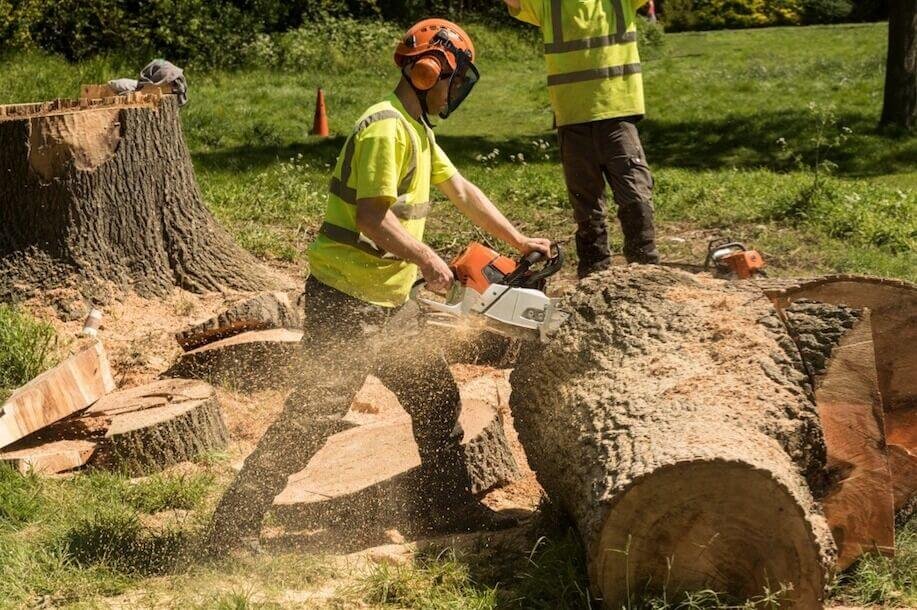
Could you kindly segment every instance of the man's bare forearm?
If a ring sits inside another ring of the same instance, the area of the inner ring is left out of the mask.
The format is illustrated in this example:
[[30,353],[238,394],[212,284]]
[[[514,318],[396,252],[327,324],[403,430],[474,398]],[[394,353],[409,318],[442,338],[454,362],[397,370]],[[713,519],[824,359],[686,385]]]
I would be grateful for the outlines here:
[[453,178],[439,185],[440,190],[452,201],[455,206],[477,226],[496,238],[517,249],[521,248],[523,236],[478,187],[457,173]]
[[431,255],[436,256],[431,249],[408,233],[397,218],[388,208],[387,202],[376,200],[359,200],[357,206],[357,228],[380,248],[399,258],[422,266]]

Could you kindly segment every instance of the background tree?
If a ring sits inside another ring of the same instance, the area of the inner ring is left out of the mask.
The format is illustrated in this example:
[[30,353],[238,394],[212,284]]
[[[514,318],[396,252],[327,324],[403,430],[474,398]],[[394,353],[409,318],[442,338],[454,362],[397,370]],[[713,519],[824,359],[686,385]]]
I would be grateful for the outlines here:
[[889,38],[883,110],[881,120],[881,125],[896,125],[912,130],[917,124],[917,3],[913,0],[890,0]]

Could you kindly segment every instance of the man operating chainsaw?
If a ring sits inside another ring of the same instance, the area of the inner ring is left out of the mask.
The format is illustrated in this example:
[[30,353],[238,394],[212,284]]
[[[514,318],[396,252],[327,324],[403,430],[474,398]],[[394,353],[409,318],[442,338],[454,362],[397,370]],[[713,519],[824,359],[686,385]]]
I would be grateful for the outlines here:
[[262,518],[290,475],[302,469],[330,436],[349,427],[343,418],[368,373],[378,375],[412,417],[413,432],[420,452],[423,491],[408,509],[428,529],[455,531],[502,528],[515,523],[480,504],[473,496],[461,444],[463,433],[458,423],[459,392],[442,353],[428,347],[419,358],[404,356],[411,351],[385,345],[399,340],[421,347],[426,340],[418,336],[403,341],[412,314],[405,305],[419,269],[430,290],[446,291],[454,280],[449,266],[422,240],[426,216],[430,210],[430,184],[434,185],[477,226],[525,255],[538,251],[549,255],[550,241],[523,236],[475,185],[462,177],[435,141],[430,116],[448,117],[460,106],[479,78],[472,41],[460,27],[445,20],[429,19],[411,26],[397,47],[394,58],[402,76],[393,94],[368,109],[356,123],[336,162],[325,218],[309,251],[311,275],[305,285],[305,370],[279,418],[271,425],[218,505],[210,532],[210,549],[218,551],[259,535]]
[[652,175],[646,161],[636,124],[645,114],[641,67],[637,46],[636,11],[648,0],[503,0],[515,18],[539,27],[543,34],[549,98],[553,109],[565,179],[577,229],[576,244],[579,257],[578,274],[582,277],[608,267],[612,260],[608,239],[605,187],[606,180],[612,190],[624,239],[624,256],[629,263],[659,263],[655,240]]

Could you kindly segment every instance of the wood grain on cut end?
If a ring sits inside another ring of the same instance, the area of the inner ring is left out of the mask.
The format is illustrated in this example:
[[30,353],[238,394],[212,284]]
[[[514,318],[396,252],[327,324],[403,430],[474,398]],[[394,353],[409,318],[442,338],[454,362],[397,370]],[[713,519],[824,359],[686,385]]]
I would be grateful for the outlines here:
[[58,365],[40,375],[14,392],[0,408],[0,447],[5,447],[26,436],[87,407],[115,388],[115,384],[104,347],[100,342],[95,341]]
[[93,454],[97,444],[88,440],[62,440],[46,443],[40,443],[0,452],[0,462],[6,463],[23,473],[32,472],[46,475],[59,473],[82,467],[87,463]]
[[831,485],[821,501],[838,550],[838,569],[844,570],[863,554],[877,551],[889,555],[894,554],[894,507],[891,476],[885,440],[883,411],[878,391],[870,311],[865,309],[854,326],[841,336],[832,350],[823,373],[816,379],[816,402],[826,442]]
[[184,353],[176,364],[163,375],[174,377],[191,377],[206,380],[212,383],[232,385],[244,389],[261,389],[284,386],[291,383],[302,354],[301,345],[303,332],[285,329],[274,329],[247,332],[214,342]]
[[151,472],[182,461],[190,460],[204,453],[224,449],[230,439],[213,388],[202,381],[179,379],[166,379],[111,395],[100,405],[96,405],[87,417],[108,420],[104,441],[99,444],[93,463],[100,466],[136,474]]

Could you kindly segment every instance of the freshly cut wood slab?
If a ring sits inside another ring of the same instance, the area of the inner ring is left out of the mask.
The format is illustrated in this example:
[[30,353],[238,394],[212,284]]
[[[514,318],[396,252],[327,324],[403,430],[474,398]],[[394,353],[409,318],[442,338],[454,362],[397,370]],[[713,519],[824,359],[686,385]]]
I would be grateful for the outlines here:
[[[108,394],[82,413],[62,420],[13,445],[6,454],[0,454],[0,460],[16,460],[17,464],[39,461],[53,464],[43,472],[50,474],[51,467],[57,472],[87,464],[137,475],[147,474],[179,462],[189,460],[205,452],[224,449],[229,439],[213,386],[199,380],[166,379]],[[80,449],[79,457],[72,451]]]
[[816,402],[827,449],[827,466],[834,482],[827,495],[822,499],[825,515],[838,548],[838,569],[845,569],[864,553],[878,551],[887,555],[894,555],[894,525],[895,515],[891,476],[885,443],[884,420],[878,388],[872,329],[869,310],[864,310],[860,319],[831,352],[824,375],[817,381]]
[[[416,475],[420,459],[413,435],[410,417],[403,410],[398,412],[387,411],[386,416],[372,423],[364,424],[332,436],[304,470],[290,477],[288,486],[274,501],[274,513],[284,522],[291,525],[319,525],[389,517],[403,509],[412,494],[421,493]],[[507,444],[500,418],[492,405],[478,400],[463,400],[460,422],[464,430],[463,443],[475,493],[512,481],[518,474],[518,467]]]
[[187,351],[199,348],[210,343],[246,332],[278,328],[295,329],[302,327],[302,320],[297,303],[292,303],[288,293],[277,291],[261,293],[233,304],[229,308],[218,315],[189,327],[175,335],[177,341],[183,350]]
[[164,373],[164,377],[181,377],[202,379],[214,384],[233,384],[244,389],[260,389],[283,386],[291,381],[290,372],[295,369],[301,350],[302,332],[284,329],[247,332],[203,346],[185,353],[174,366]]
[[765,291],[778,308],[784,309],[788,304],[801,299],[809,299],[826,303],[843,304],[853,307],[871,309],[877,363],[879,386],[885,411],[911,407],[917,409],[917,286],[907,282],[866,276],[840,275],[796,280],[789,285],[771,289],[764,287]]
[[40,474],[56,474],[84,466],[88,462],[95,450],[97,443],[87,440],[61,440],[34,446],[0,453],[0,461],[8,464],[24,474],[31,471]]
[[96,341],[55,367],[43,373],[13,393],[0,409],[0,449],[28,435],[89,406],[116,387],[105,350],[101,343]]

